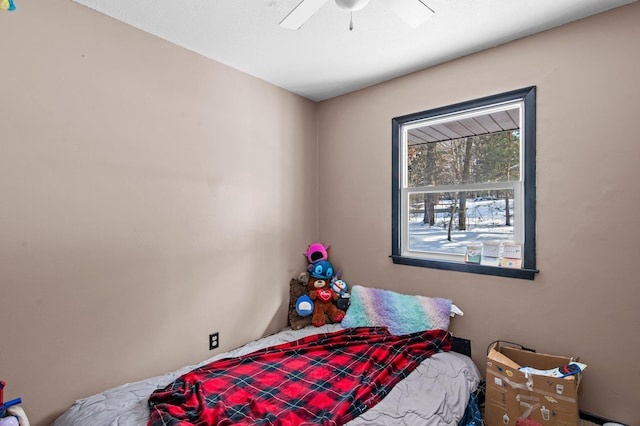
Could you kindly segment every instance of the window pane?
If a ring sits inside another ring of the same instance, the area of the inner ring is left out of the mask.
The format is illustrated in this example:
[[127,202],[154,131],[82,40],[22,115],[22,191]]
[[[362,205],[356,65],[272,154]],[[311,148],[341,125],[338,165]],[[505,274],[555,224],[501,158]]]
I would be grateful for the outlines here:
[[520,131],[505,132],[438,142],[415,144],[410,143],[407,150],[408,180],[409,187],[483,183],[495,182],[518,181],[520,177]]
[[514,214],[513,190],[491,190],[489,191],[421,193],[409,194],[409,235],[408,250],[419,252],[430,252],[459,255],[464,255],[468,245],[485,241],[514,241],[514,218],[519,216]]
[[[519,278],[533,279],[536,272],[536,243],[535,224],[536,88],[533,86],[392,118],[392,261],[397,264]],[[468,246],[476,246],[488,241],[522,243],[522,267],[504,262],[488,262],[478,264],[464,257]]]

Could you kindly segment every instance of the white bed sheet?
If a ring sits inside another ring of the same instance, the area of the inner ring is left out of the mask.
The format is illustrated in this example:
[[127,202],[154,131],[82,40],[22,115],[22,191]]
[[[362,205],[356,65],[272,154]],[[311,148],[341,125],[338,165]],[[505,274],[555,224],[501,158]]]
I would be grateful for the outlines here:
[[[362,415],[348,423],[349,426],[385,426],[405,425],[416,426],[457,425],[463,416],[471,392],[475,390],[481,379],[479,371],[469,357],[452,352],[444,352],[436,354],[422,362],[419,367],[405,379],[396,385],[386,398]],[[167,374],[113,388],[92,396],[78,400],[54,422],[52,426],[137,426],[146,425],[149,419],[148,396],[157,389],[164,387],[182,375],[198,367],[218,359],[244,355],[262,348],[299,339],[309,335],[341,330],[340,324],[331,324],[320,327],[309,327],[298,330],[286,330],[251,342],[237,349],[217,355],[197,365],[188,366]]]

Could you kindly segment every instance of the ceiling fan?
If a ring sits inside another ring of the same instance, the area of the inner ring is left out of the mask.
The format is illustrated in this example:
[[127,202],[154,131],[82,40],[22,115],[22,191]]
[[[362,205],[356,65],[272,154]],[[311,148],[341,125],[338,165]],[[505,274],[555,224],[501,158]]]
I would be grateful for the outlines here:
[[[421,0],[377,0],[382,1],[411,27],[416,28],[428,20],[435,12]],[[279,23],[284,28],[296,30],[302,27],[328,0],[300,0],[299,4]],[[349,11],[351,15],[350,31],[353,29],[353,12],[363,9],[369,2],[369,0],[334,0],[337,6],[342,9]]]

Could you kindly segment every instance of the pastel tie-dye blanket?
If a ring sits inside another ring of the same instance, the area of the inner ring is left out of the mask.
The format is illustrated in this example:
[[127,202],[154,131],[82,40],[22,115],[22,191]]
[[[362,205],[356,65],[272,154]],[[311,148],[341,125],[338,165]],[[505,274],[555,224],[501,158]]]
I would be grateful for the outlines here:
[[351,288],[351,303],[341,324],[345,328],[370,326],[379,327],[387,327],[390,332],[395,335],[408,334],[421,331],[435,329],[448,330],[452,305],[452,301],[448,299],[402,294],[387,290],[371,288],[356,285]]

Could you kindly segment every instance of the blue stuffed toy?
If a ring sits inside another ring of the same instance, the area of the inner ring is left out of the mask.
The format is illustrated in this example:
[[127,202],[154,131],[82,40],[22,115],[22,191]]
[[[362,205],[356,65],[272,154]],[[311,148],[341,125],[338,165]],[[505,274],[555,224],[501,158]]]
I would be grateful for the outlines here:
[[322,260],[317,262],[313,263],[308,266],[308,271],[310,275],[314,278],[330,280],[334,275],[334,270],[332,264],[327,260]]
[[342,279],[338,279],[334,277],[331,281],[331,282],[330,286],[333,291],[339,295],[342,296],[347,293],[348,287],[347,283],[343,280]]
[[313,312],[314,308],[314,304],[308,295],[303,295],[298,298],[296,302],[296,311],[301,317],[305,317],[310,316]]

